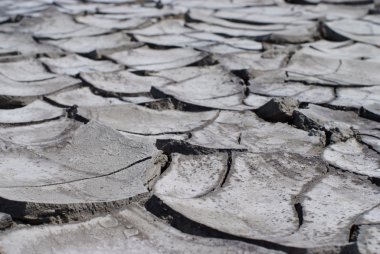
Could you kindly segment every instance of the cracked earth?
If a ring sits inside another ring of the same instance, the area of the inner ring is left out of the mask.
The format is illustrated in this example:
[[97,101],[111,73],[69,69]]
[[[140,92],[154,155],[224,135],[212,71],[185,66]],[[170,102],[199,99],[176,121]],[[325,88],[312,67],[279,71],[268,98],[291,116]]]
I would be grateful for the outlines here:
[[158,1],[107,0],[1,0],[0,8],[0,254],[81,253],[275,253],[380,253],[380,2],[365,0],[168,0]]

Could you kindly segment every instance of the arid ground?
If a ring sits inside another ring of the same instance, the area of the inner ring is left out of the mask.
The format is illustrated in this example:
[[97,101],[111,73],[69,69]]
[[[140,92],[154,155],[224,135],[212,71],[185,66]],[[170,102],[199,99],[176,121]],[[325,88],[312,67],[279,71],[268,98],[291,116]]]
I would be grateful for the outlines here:
[[212,254],[249,253],[380,253],[380,3],[364,0],[167,0],[160,1],[105,0],[0,0],[0,254],[75,253],[79,254],[150,253]]

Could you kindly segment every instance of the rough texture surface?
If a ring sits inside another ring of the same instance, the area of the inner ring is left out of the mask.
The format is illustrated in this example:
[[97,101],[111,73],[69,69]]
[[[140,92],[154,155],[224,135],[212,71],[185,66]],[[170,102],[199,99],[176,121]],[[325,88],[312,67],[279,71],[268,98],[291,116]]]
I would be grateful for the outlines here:
[[380,245],[380,2],[371,0],[1,0],[0,8],[0,253],[102,253],[166,253],[171,254],[290,253],[294,254],[378,253]]

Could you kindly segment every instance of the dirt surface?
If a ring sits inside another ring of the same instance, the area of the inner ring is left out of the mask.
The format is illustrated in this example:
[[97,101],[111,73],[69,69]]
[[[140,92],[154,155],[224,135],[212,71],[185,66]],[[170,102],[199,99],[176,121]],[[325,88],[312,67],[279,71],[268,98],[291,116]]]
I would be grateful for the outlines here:
[[380,10],[379,1],[355,0],[187,0],[140,1],[126,0],[1,0],[0,8],[0,253],[216,253],[379,253],[380,245]]

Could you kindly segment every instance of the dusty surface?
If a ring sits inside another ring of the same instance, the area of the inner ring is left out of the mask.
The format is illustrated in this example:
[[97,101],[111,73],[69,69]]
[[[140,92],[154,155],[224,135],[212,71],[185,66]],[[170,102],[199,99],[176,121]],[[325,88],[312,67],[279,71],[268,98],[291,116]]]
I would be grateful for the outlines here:
[[365,0],[174,0],[153,1],[113,0],[2,0],[0,7],[0,253],[197,253],[379,253],[380,245],[380,4]]

